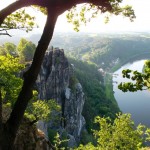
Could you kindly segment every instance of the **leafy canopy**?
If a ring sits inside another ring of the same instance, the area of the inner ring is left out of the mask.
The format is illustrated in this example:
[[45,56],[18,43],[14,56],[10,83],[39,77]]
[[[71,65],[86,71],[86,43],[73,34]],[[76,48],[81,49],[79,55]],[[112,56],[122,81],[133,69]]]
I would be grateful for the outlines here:
[[25,115],[25,116],[29,118],[29,119],[34,121],[34,120],[38,121],[39,120],[48,121],[52,119],[52,112],[60,112],[61,106],[60,108],[60,104],[59,106],[56,101],[52,99],[50,100],[39,100],[38,97],[38,93],[37,91],[33,91],[33,94],[34,96],[30,102],[26,110]]
[[27,13],[26,13],[25,9],[20,9],[22,10],[19,10],[15,12],[8,16],[0,26],[0,36],[1,34],[4,35],[9,35],[7,31],[7,30],[14,29],[21,29],[26,31],[27,32],[32,30],[35,25],[35,17],[33,17]]
[[130,149],[137,150],[141,149],[145,147],[143,142],[146,142],[150,140],[150,129],[145,127],[146,126],[139,124],[135,129],[134,123],[131,119],[131,115],[129,114],[123,114],[119,113],[113,123],[112,124],[112,120],[108,117],[109,118],[100,117],[96,117],[95,120],[95,124],[96,122],[99,126],[99,130],[94,130],[94,135],[97,140],[97,142],[96,146],[90,143],[84,146],[82,145],[81,145],[75,150],[103,150],[107,149],[108,150],[128,150]]
[[73,24],[74,28],[75,31],[79,31],[79,29],[82,24],[86,25],[87,23],[91,21],[92,18],[96,18],[97,17],[101,14],[105,13],[105,23],[108,23],[111,16],[112,15],[121,15],[125,17],[129,17],[130,21],[133,21],[135,19],[135,15],[133,10],[131,6],[128,5],[121,7],[120,4],[122,1],[123,0],[110,0],[110,1],[112,8],[111,10],[108,10],[106,7],[98,6],[91,4],[85,4],[81,5],[78,7],[72,7],[68,12],[66,16],[68,22]]
[[[121,15],[125,17],[128,17],[132,22],[135,18],[135,15],[133,10],[131,6],[127,5],[126,6],[122,6],[119,4],[123,1],[121,0],[108,0],[108,2],[107,3],[102,5],[100,1],[94,2],[94,4],[90,3],[89,4],[85,3],[81,5],[76,5],[72,7],[72,8],[68,10],[66,17],[69,23],[72,23],[75,31],[79,31],[79,29],[82,24],[86,25],[88,21],[89,22],[90,22],[92,18],[96,18],[97,17],[101,14],[105,13],[105,23],[108,23],[109,19],[111,16],[112,15]],[[7,30],[14,29],[22,29],[26,31],[27,32],[32,30],[35,25],[35,17],[33,17],[27,13],[26,13],[25,9],[21,9],[17,11],[8,16],[4,21],[0,27],[1,29],[1,35],[3,31],[7,32],[4,34],[9,35],[7,31]],[[45,15],[47,15],[47,10],[45,7],[37,6],[32,6],[33,9],[41,12]]]
[[131,91],[131,92],[135,92],[139,90],[142,91],[140,90],[145,90],[150,89],[150,60],[149,60],[145,62],[144,71],[143,73],[137,71],[129,70],[131,69],[123,70],[122,73],[124,78],[132,79],[130,80],[134,82],[132,82],[120,83],[118,86],[118,88],[124,92]]
[[24,68],[24,65],[20,64],[19,63],[19,59],[7,54],[6,56],[0,56],[0,88],[2,92],[2,97],[3,101],[5,98],[5,102],[11,102],[13,105],[15,101],[22,86],[22,82],[23,83],[21,78],[17,77],[18,76],[18,72],[20,72],[20,70]]
[[21,60],[21,62],[25,62],[32,61],[32,57],[33,58],[36,47],[36,45],[30,41],[26,40],[27,39],[22,38],[19,43],[17,47],[17,48],[19,55],[19,56]]

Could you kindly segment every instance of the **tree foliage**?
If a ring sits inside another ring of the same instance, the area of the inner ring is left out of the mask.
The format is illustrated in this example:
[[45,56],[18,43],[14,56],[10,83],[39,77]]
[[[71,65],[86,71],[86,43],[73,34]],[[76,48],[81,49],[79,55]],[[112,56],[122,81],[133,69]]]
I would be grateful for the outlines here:
[[144,68],[144,72],[142,73],[137,71],[129,70],[131,69],[123,70],[122,73],[124,78],[132,79],[130,80],[134,82],[132,82],[120,83],[118,86],[118,88],[124,92],[131,91],[131,92],[135,92],[139,90],[141,91],[144,90],[150,89],[150,61],[146,61],[145,64]]
[[36,45],[30,41],[26,40],[28,39],[22,38],[21,38],[18,45],[16,46],[15,44],[8,42],[4,43],[1,47],[0,45],[0,55],[6,56],[8,54],[12,56],[17,57],[21,60],[19,61],[23,63],[32,61],[36,47]]
[[5,50],[5,55],[8,54],[14,56],[18,56],[17,48],[15,44],[8,42],[6,42],[6,44],[5,42],[3,46]]
[[1,47],[0,45],[0,55],[2,55],[6,56],[8,54],[13,56],[17,56],[18,54],[16,49],[16,45],[12,43],[8,42],[4,43]]
[[66,16],[68,22],[73,24],[74,28],[75,31],[79,31],[79,29],[82,24],[86,25],[87,23],[91,21],[91,19],[98,17],[99,14],[104,14],[102,13],[108,12],[105,15],[105,20],[104,18],[105,23],[108,23],[109,21],[109,19],[112,14],[115,15],[121,15],[125,17],[129,17],[130,21],[133,21],[135,19],[135,15],[133,10],[131,6],[127,5],[122,7],[121,8],[120,3],[122,1],[118,0],[115,1],[113,0],[108,1],[110,2],[111,9],[105,6],[93,5],[92,3],[90,4],[84,4],[79,7],[72,7],[68,12]]
[[34,97],[33,98],[30,102],[26,110],[25,115],[27,117],[32,121],[37,122],[38,120],[49,121],[53,119],[52,116],[52,112],[56,112],[54,113],[58,112],[56,113],[60,112],[61,106],[60,108],[60,104],[59,106],[56,101],[51,99],[52,100],[39,100],[37,96],[38,92],[37,94],[37,91],[34,91],[33,93]]
[[25,62],[32,61],[33,57],[36,47],[36,45],[30,41],[26,40],[27,39],[22,38],[19,43],[17,47],[21,61],[21,62]]
[[31,31],[35,25],[35,21],[34,23],[35,17],[33,17],[27,13],[26,13],[25,9],[20,9],[22,10],[16,11],[16,12],[9,15],[0,26],[0,35],[7,35],[12,36],[6,31],[13,29],[18,29],[25,30],[27,32]]
[[121,114],[119,113],[113,123],[112,124],[112,120],[110,118],[98,117],[95,118],[95,124],[96,122],[99,126],[99,130],[94,130],[93,133],[94,134],[96,139],[97,139],[97,143],[98,144],[94,145],[90,143],[84,146],[82,145],[81,145],[75,150],[106,150],[104,149],[111,150],[131,150],[129,149],[138,150],[144,148],[144,142],[146,142],[150,140],[150,129],[145,127],[146,126],[139,124],[135,129],[134,123],[131,119],[131,115],[129,114]]
[[12,103],[12,105],[14,104],[18,96],[19,91],[20,92],[22,85],[23,82],[21,78],[17,77],[19,72],[24,68],[24,65],[19,64],[19,59],[9,55],[5,55],[7,56],[0,56],[0,87],[2,94],[2,98],[3,102],[5,99],[5,103],[10,102]]
[[83,90],[85,94],[85,102],[83,110],[83,115],[86,121],[86,127],[89,133],[91,132],[91,129],[95,129],[96,127],[97,126],[93,123],[95,116],[108,116],[114,119],[115,118],[115,114],[119,112],[120,111],[115,100],[111,99],[108,99],[105,92],[105,88],[103,84],[103,77],[101,73],[99,71],[98,73],[98,68],[94,63],[90,63],[84,62],[80,60],[76,60],[72,58],[68,58],[71,64],[74,64],[75,70],[75,74],[77,78],[81,84],[83,88]]
[[[106,13],[105,18],[105,23],[108,23],[109,19],[112,14],[115,15],[121,15],[125,17],[129,17],[129,18],[132,22],[135,18],[135,15],[133,10],[131,6],[127,5],[126,6],[122,6],[119,4],[123,1],[121,0],[107,0],[102,2],[93,0],[93,4],[92,1],[87,1],[87,3],[85,4],[80,5],[80,7],[75,6],[77,5],[72,5],[72,8],[68,10],[68,12],[66,16],[69,23],[72,23],[75,31],[79,31],[80,25],[85,24],[86,26],[86,23],[91,21],[92,18],[96,18],[100,14]],[[21,10],[15,12],[8,16],[1,25],[0,27],[1,29],[1,35],[9,35],[7,31],[7,30],[14,29],[22,29],[26,31],[27,32],[32,30],[35,25],[35,17],[30,16],[28,13],[26,13],[25,9],[21,9]],[[32,8],[42,12],[43,14],[47,15],[48,13],[47,8],[36,5],[35,4]],[[80,1],[76,3],[83,3],[81,2]]]

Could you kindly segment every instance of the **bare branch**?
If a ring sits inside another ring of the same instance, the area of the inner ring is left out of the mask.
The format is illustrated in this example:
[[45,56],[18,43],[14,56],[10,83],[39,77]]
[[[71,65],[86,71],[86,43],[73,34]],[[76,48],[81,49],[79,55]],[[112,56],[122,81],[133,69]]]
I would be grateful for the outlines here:
[[[12,37],[8,32],[6,29],[1,29],[0,32],[0,37],[2,35],[6,35]],[[9,30],[9,29],[8,28],[8,30]],[[3,33],[4,32],[6,33]]]

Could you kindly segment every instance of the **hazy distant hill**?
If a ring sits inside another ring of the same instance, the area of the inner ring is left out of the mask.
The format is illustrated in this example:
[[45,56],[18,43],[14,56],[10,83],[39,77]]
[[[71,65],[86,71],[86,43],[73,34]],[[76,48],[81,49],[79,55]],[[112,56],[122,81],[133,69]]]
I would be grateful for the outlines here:
[[135,57],[146,55],[143,57],[147,57],[150,53],[150,34],[148,33],[144,33],[124,34],[91,34],[68,34],[63,34],[59,33],[61,34],[55,34],[52,40],[51,45],[58,47],[63,48],[68,56],[78,59],[86,61],[90,61],[95,63],[100,67],[107,69],[117,64],[122,64],[131,59]]
[[[104,34],[86,33],[82,33],[78,32],[80,33],[55,33],[51,42],[50,45],[53,45],[54,47],[58,47],[65,50],[67,56],[73,57],[80,60],[89,61],[96,63],[100,67],[106,69],[110,68],[118,63],[120,65],[127,61],[129,59],[133,57],[138,56],[145,54],[145,56],[144,57],[149,55],[150,49],[150,33],[137,33],[115,34]],[[11,37],[5,36],[1,36],[0,39],[0,45],[7,41],[13,42],[13,43],[17,44],[22,36],[15,36]],[[39,34],[33,34],[29,37],[26,37],[27,39],[32,41],[33,43],[37,44],[39,40],[41,35]]]

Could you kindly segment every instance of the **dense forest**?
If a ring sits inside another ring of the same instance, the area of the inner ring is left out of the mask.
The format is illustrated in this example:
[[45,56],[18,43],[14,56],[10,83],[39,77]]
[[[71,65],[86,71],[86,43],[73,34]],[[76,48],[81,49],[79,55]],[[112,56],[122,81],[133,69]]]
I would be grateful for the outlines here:
[[80,60],[76,60],[72,58],[69,58],[70,63],[71,63],[74,65],[75,69],[75,73],[76,77],[79,81],[83,87],[86,97],[85,103],[83,111],[83,116],[84,116],[86,120],[86,125],[89,132],[90,130],[95,128],[93,122],[94,118],[98,115],[107,117],[108,116],[113,119],[115,118],[115,114],[120,111],[115,100],[116,99],[113,99],[113,95],[111,95],[112,97],[107,97],[106,90],[105,88],[102,74],[99,72],[98,71],[98,67],[94,64],[87,63]]
[[56,34],[52,40],[52,44],[60,47],[65,49],[67,55],[83,61],[90,61],[96,64],[104,69],[110,70],[110,68],[114,70],[115,70],[114,65],[115,67],[119,66],[118,67],[127,62],[135,57],[135,58],[148,57],[148,56],[150,48],[149,42],[150,44],[149,34],[141,33],[137,33],[133,34],[122,34],[116,35],[112,34],[104,34],[106,35],[100,34],[80,34],[77,36],[73,34],[66,34],[64,35],[60,34]]

